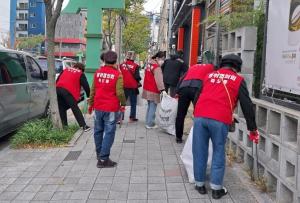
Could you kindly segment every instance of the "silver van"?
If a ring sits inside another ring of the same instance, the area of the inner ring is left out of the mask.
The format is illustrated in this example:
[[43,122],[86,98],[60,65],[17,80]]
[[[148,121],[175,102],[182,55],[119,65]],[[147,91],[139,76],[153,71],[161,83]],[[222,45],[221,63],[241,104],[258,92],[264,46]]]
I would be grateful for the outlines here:
[[47,72],[42,70],[39,65],[31,55],[23,52],[0,48],[0,137],[1,137],[15,130],[23,123],[30,119],[43,116],[48,112],[49,105]]

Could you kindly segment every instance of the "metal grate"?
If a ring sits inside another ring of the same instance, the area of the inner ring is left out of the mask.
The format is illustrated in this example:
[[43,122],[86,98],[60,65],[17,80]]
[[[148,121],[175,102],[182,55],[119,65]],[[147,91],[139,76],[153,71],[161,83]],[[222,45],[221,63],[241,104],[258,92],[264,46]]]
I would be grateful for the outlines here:
[[65,157],[64,161],[70,161],[77,160],[79,157],[82,151],[70,151],[66,157]]
[[123,139],[123,143],[135,143],[135,140],[127,140]]

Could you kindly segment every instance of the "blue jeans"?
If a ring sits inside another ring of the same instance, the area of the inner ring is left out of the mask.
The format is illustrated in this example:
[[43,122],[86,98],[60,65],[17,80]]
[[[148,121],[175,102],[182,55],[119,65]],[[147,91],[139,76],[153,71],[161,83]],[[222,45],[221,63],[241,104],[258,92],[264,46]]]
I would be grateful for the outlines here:
[[129,97],[131,107],[130,112],[130,118],[136,118],[136,112],[137,100],[137,96],[136,89],[126,89],[125,93],[126,99]]
[[211,172],[210,185],[213,190],[218,190],[223,188],[223,182],[225,171],[226,158],[225,157],[225,148],[226,140],[228,133],[229,126],[221,122],[211,119],[198,117],[194,118],[193,141],[193,148],[192,146],[193,154],[194,173],[195,179],[195,184],[198,186],[203,186],[205,183],[208,155],[209,139],[213,140],[212,141],[213,147],[213,155],[212,159]]
[[95,110],[94,123],[94,138],[96,149],[97,159],[106,160],[108,159],[110,155],[110,151],[114,141],[116,128],[116,121],[117,113],[115,112],[107,112],[99,111]]
[[153,127],[155,124],[155,116],[157,105],[154,101],[152,101],[148,100],[147,103],[148,101],[148,106],[146,114],[146,125],[150,127]]

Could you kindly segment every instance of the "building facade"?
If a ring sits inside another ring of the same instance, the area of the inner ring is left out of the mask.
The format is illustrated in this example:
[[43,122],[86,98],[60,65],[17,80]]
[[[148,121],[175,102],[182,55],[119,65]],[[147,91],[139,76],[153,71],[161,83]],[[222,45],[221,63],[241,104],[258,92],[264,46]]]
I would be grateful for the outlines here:
[[59,18],[56,27],[55,40],[56,44],[55,49],[55,56],[59,58],[65,57],[72,58],[77,58],[79,54],[80,55],[84,54],[86,49],[86,40],[85,36],[86,32],[86,12],[83,11],[78,14],[62,14]]
[[42,0],[11,0],[10,5],[10,33],[11,47],[14,48],[15,44],[16,38],[32,36],[37,35],[45,35],[45,6]]
[[171,43],[172,48],[178,51],[184,51],[184,62],[190,66],[197,63],[197,60],[203,51],[203,42],[204,38],[203,37],[204,29],[202,23],[205,17],[206,8],[205,5],[205,1],[195,0],[176,0],[173,5],[174,15],[174,20],[171,28],[172,32],[168,36],[172,38]]

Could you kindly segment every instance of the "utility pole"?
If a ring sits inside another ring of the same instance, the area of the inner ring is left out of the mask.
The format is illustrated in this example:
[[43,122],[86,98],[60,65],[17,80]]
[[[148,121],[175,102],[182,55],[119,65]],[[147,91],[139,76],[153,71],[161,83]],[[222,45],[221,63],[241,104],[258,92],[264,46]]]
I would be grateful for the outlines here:
[[115,48],[116,52],[118,55],[118,64],[122,63],[121,62],[122,44],[122,23],[121,16],[117,16],[115,27],[116,36],[115,37]]
[[[215,57],[214,61],[215,65],[218,65],[219,63],[220,47],[220,24],[217,20],[216,25],[216,30],[215,45],[214,44],[215,48]],[[216,11],[218,17],[220,14],[220,0],[216,0]]]
[[169,54],[171,54],[172,47],[170,47],[172,40],[172,32],[173,16],[173,12],[174,14],[173,8],[174,4],[174,0],[169,0],[169,15],[168,30],[168,37],[169,41],[168,39]]

